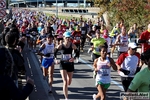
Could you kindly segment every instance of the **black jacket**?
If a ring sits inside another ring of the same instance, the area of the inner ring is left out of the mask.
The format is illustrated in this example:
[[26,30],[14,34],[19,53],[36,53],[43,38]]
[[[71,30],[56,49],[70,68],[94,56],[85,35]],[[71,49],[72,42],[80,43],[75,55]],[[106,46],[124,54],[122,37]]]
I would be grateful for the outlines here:
[[32,85],[29,83],[28,83],[24,86],[22,90],[20,90],[18,89],[13,81],[9,76],[5,75],[0,75],[0,81],[1,79],[0,86],[0,98],[4,100],[25,100],[29,95],[32,91],[33,89],[33,85]]

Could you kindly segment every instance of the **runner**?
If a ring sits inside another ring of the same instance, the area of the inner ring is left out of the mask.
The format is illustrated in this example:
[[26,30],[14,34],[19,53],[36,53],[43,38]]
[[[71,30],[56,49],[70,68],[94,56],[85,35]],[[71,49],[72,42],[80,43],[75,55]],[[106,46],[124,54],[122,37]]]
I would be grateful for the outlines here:
[[96,84],[98,92],[96,96],[96,94],[93,95],[93,100],[97,100],[95,99],[100,98],[100,100],[106,100],[106,92],[110,85],[111,81],[111,75],[110,77],[111,69],[111,65],[113,69],[116,70],[117,70],[117,67],[113,59],[109,57],[107,57],[107,48],[105,46],[101,46],[99,50],[101,57],[98,58],[94,60],[94,65],[93,63],[94,71],[98,72],[97,73],[96,77],[95,81],[96,79]]
[[53,37],[50,33],[48,36],[47,34],[46,42],[45,42],[41,45],[39,50],[38,53],[39,55],[43,55],[42,64],[43,69],[43,73],[44,79],[46,79],[47,80],[49,85],[49,89],[48,92],[51,93],[52,93],[52,87],[53,79],[54,65],[54,50]]
[[80,56],[80,45],[81,37],[81,33],[79,25],[77,25],[76,28],[76,30],[71,34],[73,38],[73,44],[75,44],[79,52],[79,55],[77,55],[76,60],[77,64]]
[[[121,54],[117,60],[116,65],[117,63],[118,71],[118,72],[121,77],[122,84],[125,92],[126,92],[130,84],[133,79],[134,75],[135,75],[137,70],[142,67],[139,65],[140,61],[140,54],[136,52],[137,47],[136,43],[132,42],[134,43],[129,43],[128,47],[128,51],[124,53]],[[141,67],[138,67],[139,66]]]
[[[148,66],[142,70],[138,73],[136,74],[130,85],[128,89],[128,92],[136,92],[137,89],[139,93],[140,92],[149,92],[149,99],[150,97],[150,77],[147,76],[150,76],[150,49],[149,49],[145,52],[144,53],[144,58],[145,64]],[[147,100],[149,100],[148,98]]]
[[57,54],[58,50],[63,50],[62,55],[60,62],[60,72],[62,77],[63,83],[63,91],[65,98],[65,100],[68,100],[68,85],[72,84],[71,83],[74,70],[74,59],[72,55],[72,52],[74,49],[75,53],[78,53],[77,47],[72,43],[71,44],[70,39],[71,33],[69,32],[65,32],[64,35],[64,42],[63,44],[59,44],[57,47],[57,50],[55,51],[55,55]]
[[109,36],[108,30],[107,29],[103,31],[103,36],[102,37],[106,40],[108,47],[107,52],[107,56],[111,57],[110,56],[112,44],[111,43],[111,38]]
[[64,31],[61,25],[59,25],[57,30],[56,33],[58,35],[57,38],[57,43],[58,45],[62,43],[63,39],[63,35]]
[[99,48],[99,47],[104,45],[104,47],[105,45],[107,49],[108,46],[105,40],[105,39],[100,37],[100,32],[98,29],[96,32],[96,38],[93,38],[91,41],[92,47],[91,45],[91,50],[93,50],[92,56],[92,60],[93,62],[96,58],[100,57]]
[[123,53],[126,52],[128,49],[128,35],[126,34],[126,30],[125,26],[122,26],[121,30],[121,34],[118,35],[116,41],[115,40],[115,45],[118,46],[118,56],[120,56],[122,52]]
[[138,43],[141,43],[142,45],[142,49],[141,53],[142,53],[149,49],[150,47],[150,24],[148,24],[148,29],[141,33]]

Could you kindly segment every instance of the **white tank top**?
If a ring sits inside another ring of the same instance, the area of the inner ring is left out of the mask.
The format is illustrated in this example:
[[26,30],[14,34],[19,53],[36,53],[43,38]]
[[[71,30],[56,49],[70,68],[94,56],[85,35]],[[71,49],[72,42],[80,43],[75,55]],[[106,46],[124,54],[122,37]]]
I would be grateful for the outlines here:
[[127,36],[123,36],[121,33],[120,36],[120,44],[125,44],[123,46],[119,45],[118,47],[118,51],[122,52],[126,52],[128,49],[128,36],[126,35]]
[[[98,69],[98,71],[96,76],[96,81],[99,81],[105,84],[107,83],[110,83],[111,82],[110,72],[111,72],[111,67],[109,66],[110,64],[109,63],[111,62],[109,60],[107,56],[106,60],[104,62],[100,60],[100,57],[98,58],[98,61],[97,61],[97,69]],[[109,65],[108,65],[109,64]]]
[[49,45],[46,41],[45,44],[45,49],[43,49],[42,53],[43,51],[43,54],[51,53],[50,56],[51,57],[47,57],[43,56],[45,58],[54,58],[54,44],[53,43]]

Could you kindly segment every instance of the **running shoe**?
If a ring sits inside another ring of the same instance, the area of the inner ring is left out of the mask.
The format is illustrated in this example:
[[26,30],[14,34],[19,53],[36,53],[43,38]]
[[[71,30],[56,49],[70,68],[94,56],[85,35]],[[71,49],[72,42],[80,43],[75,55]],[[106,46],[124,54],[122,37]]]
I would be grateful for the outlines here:
[[79,61],[79,58],[76,58],[76,63],[80,62]]

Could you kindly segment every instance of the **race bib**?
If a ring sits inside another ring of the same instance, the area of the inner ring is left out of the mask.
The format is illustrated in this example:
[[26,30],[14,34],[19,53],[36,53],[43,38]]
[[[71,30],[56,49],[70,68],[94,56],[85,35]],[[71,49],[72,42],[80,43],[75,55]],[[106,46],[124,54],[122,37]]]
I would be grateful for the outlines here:
[[109,76],[109,72],[108,69],[100,69],[101,75],[102,76]]
[[96,37],[96,35],[92,35],[92,38]]
[[76,37],[76,40],[80,40],[80,37]]
[[85,31],[82,31],[81,34],[85,34]]
[[36,32],[34,31],[33,30],[32,35],[36,35]]
[[136,38],[131,38],[131,42],[135,42]]
[[69,60],[71,58],[71,54],[63,54],[62,57],[63,60]]
[[63,35],[61,34],[59,34],[58,38],[63,38]]
[[123,46],[126,47],[128,44],[128,42],[126,41],[121,41],[123,42]]
[[95,51],[98,52],[99,52],[99,47],[95,48]]

